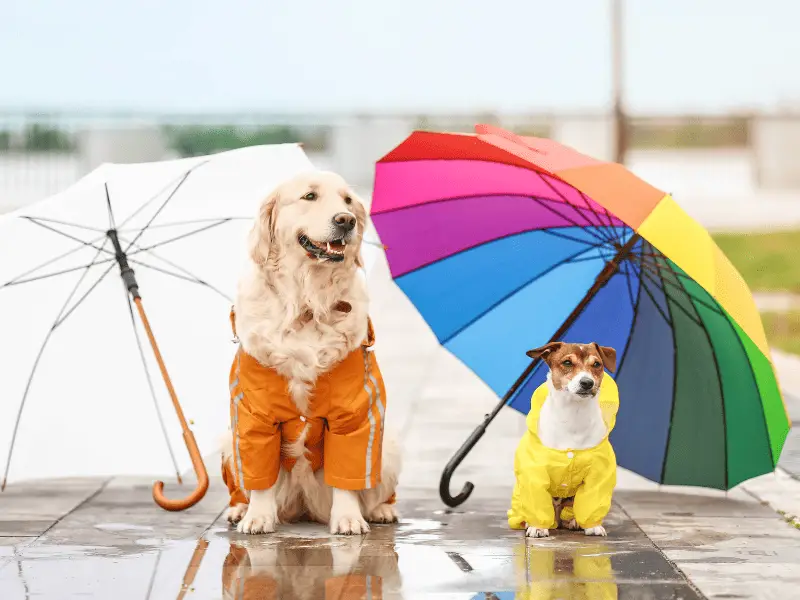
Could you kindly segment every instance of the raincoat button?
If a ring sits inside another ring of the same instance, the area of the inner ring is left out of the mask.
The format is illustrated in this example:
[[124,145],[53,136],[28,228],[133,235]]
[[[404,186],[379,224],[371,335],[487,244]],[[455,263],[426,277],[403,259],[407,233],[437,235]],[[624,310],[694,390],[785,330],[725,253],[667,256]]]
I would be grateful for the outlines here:
[[572,459],[574,457],[574,453],[570,451],[570,452],[567,453],[567,457],[570,459]]

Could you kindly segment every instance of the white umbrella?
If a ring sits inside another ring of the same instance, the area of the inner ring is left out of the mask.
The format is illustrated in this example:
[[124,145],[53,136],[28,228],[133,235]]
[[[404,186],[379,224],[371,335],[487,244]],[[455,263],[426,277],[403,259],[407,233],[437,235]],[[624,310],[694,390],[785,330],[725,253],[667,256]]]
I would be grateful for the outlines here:
[[[228,372],[234,351],[229,313],[245,254],[244,239],[261,201],[278,182],[313,167],[298,144],[253,147],[197,158],[127,165],[105,164],[60,194],[0,218],[0,468],[4,468],[2,487],[17,480],[72,476],[150,475],[159,476],[185,472],[192,463],[180,440],[183,435],[197,440],[198,484],[192,504],[205,494],[205,470],[199,457],[213,452],[229,418]],[[190,428],[184,433],[163,382],[142,319],[144,306]],[[125,259],[115,256],[115,237],[134,274],[144,304],[136,303],[119,276]],[[162,496],[158,504],[173,510],[187,507],[179,501],[168,501]],[[364,246],[364,258],[371,266],[380,250]]]

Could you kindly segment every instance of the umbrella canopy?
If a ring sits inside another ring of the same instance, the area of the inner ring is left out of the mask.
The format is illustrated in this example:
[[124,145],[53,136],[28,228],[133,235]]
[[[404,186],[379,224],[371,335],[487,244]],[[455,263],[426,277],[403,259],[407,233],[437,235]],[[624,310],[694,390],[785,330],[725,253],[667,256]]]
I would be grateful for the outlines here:
[[547,367],[526,357],[526,351],[552,340],[593,342],[617,348],[620,410],[612,440],[620,465],[657,482],[728,489],[745,480],[775,470],[789,425],[760,318],[747,285],[705,230],[663,192],[642,181],[620,165],[597,161],[547,139],[524,138],[494,127],[477,126],[477,135],[416,132],[377,163],[372,215],[396,282],[418,309],[441,342],[504,399],[485,424],[506,404],[526,414],[534,389],[545,381]]
[[[166,366],[203,455],[214,452],[229,420],[228,372],[234,351],[229,315],[238,277],[246,260],[245,238],[262,200],[282,180],[314,168],[298,144],[253,147],[197,158],[127,165],[103,165],[62,193],[0,218],[0,468],[6,468],[8,482],[33,478],[110,475],[168,475],[186,471],[191,464],[143,327],[120,276],[120,269],[108,231],[114,230],[133,270]],[[378,250],[373,248],[364,258],[370,264]]]

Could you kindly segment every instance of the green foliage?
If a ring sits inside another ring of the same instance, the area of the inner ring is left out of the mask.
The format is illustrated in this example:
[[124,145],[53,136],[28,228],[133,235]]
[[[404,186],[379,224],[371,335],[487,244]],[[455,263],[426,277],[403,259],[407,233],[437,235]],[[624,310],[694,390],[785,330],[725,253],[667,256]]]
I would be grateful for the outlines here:
[[653,120],[632,120],[629,124],[630,144],[632,148],[711,148],[745,147],[749,144],[748,123],[746,118],[735,118],[719,120],[707,120],[692,118],[672,122],[661,122]]
[[75,146],[73,139],[68,133],[58,128],[36,123],[25,126],[20,134],[16,135],[10,131],[0,131],[0,151],[31,152],[35,153],[44,152],[70,152],[74,150]]
[[240,128],[232,126],[185,126],[167,128],[166,133],[171,147],[182,156],[198,156],[255,145],[289,143],[302,143],[305,149],[312,151],[324,149],[327,143],[326,131],[321,130],[305,133],[288,126],[269,126],[257,128]]
[[800,231],[793,230],[759,233],[742,233],[714,234],[713,239],[744,278],[751,290],[784,291],[800,292],[800,262],[796,259],[800,252]]

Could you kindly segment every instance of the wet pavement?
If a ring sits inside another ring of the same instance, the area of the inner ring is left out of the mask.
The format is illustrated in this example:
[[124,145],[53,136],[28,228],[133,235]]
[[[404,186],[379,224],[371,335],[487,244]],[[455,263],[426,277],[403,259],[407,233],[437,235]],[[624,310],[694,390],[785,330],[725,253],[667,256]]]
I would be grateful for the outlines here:
[[[523,415],[503,410],[453,477],[453,494],[469,479],[476,483],[475,491],[459,512],[445,512],[438,496],[440,470],[497,400],[493,393],[452,356],[440,350],[434,336],[379,264],[371,284],[376,347],[389,394],[386,429],[400,435],[404,463],[398,501],[404,519],[396,526],[376,526],[365,538],[330,537],[322,526],[310,524],[284,526],[271,536],[242,536],[230,530],[220,516],[227,502],[226,491],[217,477],[203,502],[180,514],[157,509],[151,498],[150,481],[84,479],[10,485],[0,496],[0,600],[96,598],[109,599],[238,598],[242,599],[417,598],[507,599],[512,598],[672,599],[719,598],[787,599],[797,597],[800,585],[800,532],[789,517],[800,514],[800,481],[791,475],[797,433],[791,435],[778,472],[751,481],[729,492],[661,487],[620,469],[614,507],[606,523],[610,537],[594,540],[573,532],[557,532],[552,539],[526,541],[521,532],[509,531],[504,517],[513,483],[513,452],[525,427]],[[790,413],[796,414],[792,399],[800,388],[800,358],[776,354],[776,366],[790,398]],[[214,476],[219,460],[207,458],[208,469]],[[167,494],[178,497],[179,492],[168,484]]]
[[[635,598],[682,599],[701,598],[620,507],[615,507],[607,521],[608,539],[590,538],[574,532],[556,532],[551,540],[526,540],[521,532],[510,531],[502,518],[507,505],[502,499],[474,501],[467,511],[444,512],[437,501],[409,498],[399,504],[404,517],[398,525],[375,526],[366,537],[331,537],[322,526],[314,524],[283,525],[274,536],[248,536],[235,533],[219,515],[225,491],[217,481],[205,501],[185,513],[167,513],[153,506],[148,485],[114,483],[92,489],[89,481],[72,486],[89,494],[67,514],[40,533],[41,519],[7,522],[0,538],[0,599],[9,600],[34,598],[195,599],[236,599],[475,598]],[[59,493],[61,485],[49,489],[39,485],[37,492],[45,497]]]

